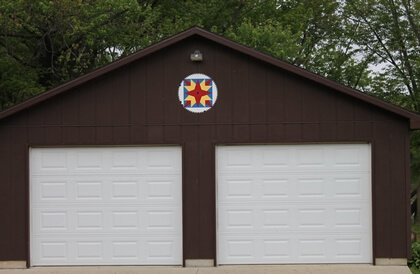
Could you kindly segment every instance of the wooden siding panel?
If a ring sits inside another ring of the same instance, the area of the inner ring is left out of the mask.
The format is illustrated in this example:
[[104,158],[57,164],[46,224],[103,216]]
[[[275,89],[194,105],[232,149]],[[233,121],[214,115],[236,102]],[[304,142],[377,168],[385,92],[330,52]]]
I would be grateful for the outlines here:
[[[64,94],[62,98],[61,99],[61,104],[62,108],[61,110],[62,122],[61,120],[62,125],[70,126],[74,126],[79,125],[79,91],[77,90],[73,90],[72,92]],[[52,116],[55,113],[51,113]]]
[[96,130],[94,126],[83,126],[78,129],[79,133],[78,143],[83,144],[95,144],[96,138]]
[[30,115],[27,116],[27,124],[33,126],[37,126],[41,125],[41,126],[45,124],[45,120],[46,113],[43,107],[41,106],[37,106],[33,108]]
[[373,165],[373,179],[372,192],[374,200],[373,201],[373,214],[374,230],[373,237],[374,249],[376,258],[390,258],[391,254],[391,243],[392,235],[391,226],[392,210],[393,208],[390,202],[391,200],[390,170],[391,168],[389,164],[390,160],[389,140],[387,137],[389,131],[387,123],[375,123],[374,128],[374,140]]
[[321,122],[319,125],[319,136],[320,140],[328,141],[332,141],[337,139],[336,136],[336,122]]
[[353,104],[354,100],[351,97],[343,95],[338,96],[337,94],[336,101],[336,106],[337,120],[340,121],[350,121],[354,120],[353,111]]
[[[147,107],[148,105],[146,99],[147,94],[146,89],[147,79],[145,63],[148,61],[144,60],[144,62],[140,62],[132,64],[129,71],[130,77],[129,88],[130,96],[130,100],[128,106],[130,113],[130,124],[137,125],[146,123],[147,111]],[[132,134],[136,134],[137,137],[136,131],[132,132]],[[132,139],[137,139],[136,137],[132,137]]]
[[407,257],[406,248],[407,242],[402,240],[406,234],[407,230],[407,224],[406,203],[408,203],[406,196],[406,187],[405,189],[406,178],[405,165],[410,163],[406,163],[406,151],[400,148],[405,146],[405,137],[408,132],[408,125],[403,123],[390,123],[389,131],[390,139],[390,150],[389,154],[393,157],[389,157],[390,161],[390,191],[391,193],[389,202],[393,208],[391,217],[390,230],[392,231],[391,240],[391,258],[403,258]]
[[216,128],[216,137],[219,143],[224,143],[228,142],[228,143],[234,140],[234,132],[233,128],[235,128],[231,125],[218,125]]
[[[215,72],[214,79],[216,81],[218,88],[218,99],[214,109],[216,112],[216,122],[221,123],[231,123],[233,120],[233,116],[235,93],[234,89],[235,83],[234,84],[231,77],[232,73],[231,71],[232,63],[232,57],[229,55],[217,55],[216,59],[217,58],[222,58],[223,62],[223,66],[222,63]],[[246,104],[244,107],[248,107]]]
[[12,209],[10,205],[14,203],[11,176],[12,172],[11,159],[11,132],[10,130],[0,126],[0,175],[0,217],[1,221],[0,230],[0,261],[6,261],[15,259],[22,259],[25,257],[13,258],[13,254],[11,252],[15,238],[24,236],[24,235],[13,232],[14,222]]
[[113,125],[121,126],[124,125],[128,125],[130,121],[129,116],[130,118],[129,100],[130,102],[130,72],[128,67],[124,67],[124,68],[117,71],[113,77],[115,80],[110,83],[110,87],[113,99],[113,112],[112,110],[113,118]]
[[165,53],[164,56],[165,64],[164,62],[163,79],[164,79],[163,86],[163,92],[164,94],[161,102],[158,103],[163,104],[164,117],[163,117],[165,124],[179,124],[181,118],[181,114],[184,110],[179,100],[178,95],[178,89],[183,79],[189,75],[184,75],[177,55]]
[[28,140],[29,144],[37,145],[46,143],[45,142],[45,132],[44,127],[40,126],[34,126],[28,128]]
[[358,101],[359,102],[354,103],[353,106],[353,117],[355,121],[372,121],[372,113],[375,109],[374,107],[366,103]]
[[27,231],[29,224],[27,208],[29,195],[27,182],[28,174],[27,161],[28,149],[26,145],[27,143],[27,128],[13,128],[12,150],[11,148],[12,157],[11,158],[11,177],[12,187],[10,192],[13,202],[8,203],[8,207],[11,213],[11,228],[13,232],[13,235],[21,235],[20,237],[12,238],[11,236],[12,246],[10,253],[13,260],[27,260],[27,253],[26,251],[28,239]]
[[337,122],[337,132],[336,136],[338,140],[346,141],[350,140],[354,140],[354,126],[352,121],[339,121],[341,122]]
[[96,117],[96,105],[97,95],[96,91],[97,85],[93,83],[90,83],[84,88],[79,92],[79,106],[78,110],[79,124],[82,126],[91,126],[95,125]]
[[318,133],[319,125],[316,123],[306,123],[302,125],[302,137],[303,141],[310,142],[318,141],[319,139],[319,131]]
[[265,142],[267,139],[267,127],[264,123],[263,125],[251,125],[250,128],[250,132],[251,140],[254,142]]
[[146,101],[148,105],[147,108],[147,122],[153,124],[162,124],[164,121],[164,104],[162,104],[162,100],[164,97],[164,87],[163,83],[166,79],[162,79],[163,63],[163,59],[161,55],[157,55],[159,56],[155,56],[148,61],[146,89],[147,94]]
[[130,127],[126,126],[116,126],[114,127],[113,128],[113,142],[116,143],[122,144],[126,144],[130,142]]
[[[250,100],[249,96],[250,91],[249,82],[249,76],[248,61],[241,58],[235,55],[236,56],[232,56],[232,60],[231,69],[232,69],[231,76],[231,91],[225,90],[220,90],[220,93],[231,92],[233,93],[233,120],[238,123],[249,122],[250,118],[249,102]],[[223,100],[223,96],[220,96],[221,100]]]
[[392,114],[388,112],[385,111],[385,110],[374,107],[372,109],[372,116],[371,114],[372,121],[380,121],[378,122],[394,120],[396,117]]
[[146,143],[147,139],[147,127],[145,126],[141,126],[135,125],[130,128],[130,142],[136,144]]
[[313,92],[315,92],[319,93],[318,102],[317,102],[319,106],[318,111],[318,116],[319,122],[328,122],[335,121],[336,119],[336,104],[335,99],[336,95],[334,91],[316,86],[314,86],[314,88]]
[[319,111],[319,107],[318,103],[319,101],[318,96],[319,98],[319,93],[315,92],[312,91],[314,90],[303,89],[302,104],[302,121],[309,122],[318,122],[319,120],[318,115]]
[[185,143],[183,153],[183,232],[184,259],[199,259],[201,251],[201,242],[204,235],[200,235],[201,230],[200,227],[200,214],[207,214],[207,212],[200,212],[200,200],[199,179],[197,171],[200,165],[199,146],[197,136],[198,127],[182,127],[183,137]]
[[163,143],[164,139],[164,128],[161,126],[149,126],[147,127],[148,141],[150,143],[154,143],[156,144]]
[[234,128],[233,129],[234,141],[240,143],[249,141],[250,137],[250,126],[248,125],[236,125],[232,127]]
[[286,124],[285,127],[285,141],[288,142],[301,142],[302,140],[302,125],[299,123],[293,123],[291,124]]
[[249,103],[248,101],[250,111],[249,116],[250,114],[249,120],[251,123],[260,122],[265,122],[267,117],[266,113],[267,107],[267,96],[266,92],[267,88],[267,82],[266,75],[264,67],[261,63],[254,63],[254,65],[249,68],[249,75],[248,77],[250,80],[248,84],[249,88]]
[[46,102],[45,106],[41,107],[45,113],[44,119],[45,123],[45,125],[49,125],[58,126],[62,124],[62,111],[63,107],[61,103],[61,98],[54,98]]
[[129,107],[130,95],[130,74],[129,67],[124,67],[116,72],[115,76],[116,80],[112,82],[111,87],[114,100],[113,101],[113,142],[116,143],[129,143],[130,137],[130,130],[128,126],[130,122],[130,111]]
[[181,128],[178,126],[165,126],[164,129],[164,138],[165,142],[172,143],[181,143],[182,141],[182,135]]
[[77,89],[72,93],[68,93],[63,96],[62,101],[62,126],[63,124],[62,131],[62,140],[63,144],[71,144],[78,143],[79,139],[79,97],[79,93]]
[[116,96],[112,87],[112,82],[113,84],[114,79],[113,75],[104,75],[101,79],[97,84],[95,88],[96,103],[95,110],[95,117],[96,123],[95,121],[96,126],[111,126],[114,120],[113,107],[114,96]]
[[372,131],[373,125],[372,127],[372,122],[368,121],[355,121],[353,122],[354,128],[354,138],[357,140],[365,140],[363,141],[371,140],[372,138]]
[[60,144],[62,141],[62,128],[61,130],[62,119],[63,107],[61,103],[61,98],[55,98],[48,101],[43,108],[46,114],[45,117],[45,123],[46,127],[44,128],[45,132],[45,140],[44,140],[46,144]]
[[102,126],[100,127],[96,127],[95,129],[96,143],[102,145],[109,144],[113,144],[113,128],[108,126],[109,127]]
[[[26,167],[27,147],[23,145],[26,141],[27,137],[25,128],[17,128],[13,130],[13,134],[11,152],[11,177],[12,187],[10,193],[13,200],[8,206],[12,217],[11,228],[14,235],[23,235],[20,237],[13,238],[12,248],[10,249],[11,257],[17,260],[26,260],[27,255],[26,251],[28,236],[27,238],[28,216],[27,212],[28,198],[28,189],[26,183],[28,169]],[[25,163],[23,167],[21,163]],[[15,168],[20,167],[22,168]]]
[[284,99],[283,105],[285,110],[285,117],[284,122],[302,122],[302,92],[302,88],[301,83],[299,83],[297,79],[291,77],[287,77],[284,85],[285,91],[283,99]]
[[284,87],[284,75],[276,73],[272,71],[268,71],[267,74],[267,108],[266,113],[267,111],[267,122],[275,122],[284,121],[285,114],[284,101],[284,94],[286,91]]
[[199,129],[199,167],[198,171],[199,193],[199,216],[200,254],[199,258],[213,258],[216,252],[215,248],[216,238],[215,239],[216,231],[216,222],[215,199],[216,195],[215,190],[215,177],[214,173],[215,171],[214,146],[212,142],[214,131],[213,126],[201,126]]
[[285,136],[285,128],[286,128],[284,124],[278,123],[280,124],[269,124],[268,127],[267,132],[268,130],[268,138],[267,136],[268,142],[277,143],[281,142],[284,140]]

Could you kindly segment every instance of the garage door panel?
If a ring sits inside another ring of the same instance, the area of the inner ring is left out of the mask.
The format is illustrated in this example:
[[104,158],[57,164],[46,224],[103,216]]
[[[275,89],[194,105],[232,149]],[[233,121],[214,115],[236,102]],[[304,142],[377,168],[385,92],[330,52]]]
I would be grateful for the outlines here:
[[70,176],[46,176],[42,177],[33,175],[31,188],[32,194],[32,200],[36,203],[40,202],[45,203],[57,203],[57,201],[68,202],[92,202],[94,203],[112,201],[124,202],[125,199],[129,203],[136,201],[140,203],[159,203],[163,200],[167,202],[177,202],[181,196],[181,189],[178,187],[181,183],[180,178],[174,178],[174,175],[156,175],[152,176],[138,175],[105,176],[101,175],[85,177]]
[[66,148],[56,148],[52,151],[45,151],[31,155],[31,174],[34,175],[40,174],[45,175],[51,174],[53,175],[61,171],[70,174],[132,174],[156,174],[157,170],[161,174],[169,174],[178,173],[181,167],[181,156],[179,152],[175,151],[171,148],[143,148],[134,152],[131,147],[121,148],[115,147],[106,151],[101,148],[71,148],[71,152]]
[[33,208],[37,213],[33,217],[32,226],[33,236],[46,235],[52,235],[57,234],[66,237],[62,235],[63,231],[74,234],[81,233],[85,234],[89,233],[94,234],[98,232],[106,233],[121,232],[119,233],[134,232],[141,234],[172,233],[180,233],[179,229],[181,222],[182,213],[181,208],[175,208],[171,206],[150,206],[141,208],[141,206],[127,207],[109,206],[105,208],[97,206],[93,207],[89,205],[84,206],[80,205],[81,209],[71,209],[66,205],[61,205],[54,208]]
[[281,148],[276,148],[273,146],[261,146],[256,150],[252,148],[243,146],[236,146],[224,147],[224,152],[218,155],[218,162],[217,167],[220,174],[231,171],[238,171],[242,170],[246,172],[278,170],[282,170],[291,171],[295,170],[304,171],[313,171],[318,172],[331,169],[338,170],[362,170],[369,171],[371,163],[370,160],[370,152],[362,148],[358,145],[348,144],[343,145],[334,145],[334,147],[322,147],[319,145],[306,145],[301,147],[293,146]]
[[360,173],[334,171],[327,175],[324,173],[315,173],[305,174],[301,172],[292,173],[280,172],[267,173],[261,172],[233,174],[218,174],[218,198],[220,202],[238,201],[265,200],[305,201],[330,200],[371,200],[367,195],[370,191],[369,183],[371,176],[367,173]]
[[[73,148],[31,149],[31,264],[36,265],[60,265],[159,264],[178,265],[182,263],[182,207],[181,198],[182,194],[181,151],[180,147],[156,148],[132,147],[116,148]],[[59,163],[54,165],[56,158]]]
[[371,263],[371,193],[370,152],[369,145],[347,145],[340,145],[221,146],[217,148],[217,157],[218,247],[218,260],[219,264],[240,263],[344,263],[348,262]]
[[352,204],[342,204],[338,206],[333,204],[329,206],[312,204],[305,205],[297,204],[272,205],[260,206],[257,204],[248,204],[250,205],[222,207],[218,212],[218,221],[219,219],[218,231],[221,232],[252,230],[256,233],[275,233],[279,231],[287,231],[289,230],[307,232],[325,231],[330,232],[350,232],[356,229],[361,232],[368,233],[370,230],[369,222],[370,212],[365,209],[368,205],[360,205],[356,206]]
[[336,263],[358,263],[368,255],[366,251],[370,246],[365,244],[370,241],[361,235],[324,235],[296,236],[291,232],[280,235],[273,235],[270,237],[239,235],[230,235],[221,239],[223,243],[220,249],[221,255],[218,264],[248,264],[251,262],[259,261],[267,264],[306,263],[331,263],[331,258]]
[[55,239],[50,237],[37,239],[33,244],[33,249],[37,251],[36,256],[32,258],[44,265],[61,265],[66,264],[70,261],[77,261],[85,265],[104,265],[127,264],[138,264],[149,265],[162,264],[166,265],[177,264],[181,259],[181,255],[177,253],[181,246],[181,240],[167,237],[138,237],[134,240],[127,237],[117,237],[112,240],[105,240],[99,236],[91,236],[87,238],[79,238],[68,240],[64,239]]

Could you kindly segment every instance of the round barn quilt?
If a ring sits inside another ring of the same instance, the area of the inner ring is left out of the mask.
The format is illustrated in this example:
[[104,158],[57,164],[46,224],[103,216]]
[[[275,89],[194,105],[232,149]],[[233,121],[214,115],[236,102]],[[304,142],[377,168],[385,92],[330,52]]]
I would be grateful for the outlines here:
[[209,76],[202,74],[197,73],[190,75],[183,80],[180,85],[178,92],[179,99],[184,108],[192,112],[197,113],[201,113],[210,109],[216,102],[218,93],[217,88],[215,83]]

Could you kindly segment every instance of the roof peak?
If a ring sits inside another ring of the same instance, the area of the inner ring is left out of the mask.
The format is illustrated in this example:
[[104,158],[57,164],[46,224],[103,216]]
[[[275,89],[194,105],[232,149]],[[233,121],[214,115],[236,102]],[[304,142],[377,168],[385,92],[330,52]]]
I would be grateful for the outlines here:
[[0,120],[10,116],[16,113],[83,84],[109,72],[129,64],[156,52],[195,35],[208,39],[214,42],[232,49],[238,52],[252,57],[256,59],[275,66],[281,69],[300,76],[343,93],[401,116],[409,119],[411,129],[420,129],[420,116],[417,114],[402,108],[375,98],[357,90],[340,84],[329,79],[293,65],[246,46],[233,41],[194,25],[193,27],[165,39],[144,49],[111,63],[54,88],[10,108],[0,112]]

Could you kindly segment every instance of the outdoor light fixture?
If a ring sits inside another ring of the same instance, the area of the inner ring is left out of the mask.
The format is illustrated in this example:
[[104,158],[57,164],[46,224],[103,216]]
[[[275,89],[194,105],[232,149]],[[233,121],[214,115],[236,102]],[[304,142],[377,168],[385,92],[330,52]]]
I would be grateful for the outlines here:
[[195,50],[190,56],[190,60],[194,62],[198,62],[203,61],[203,57],[200,51],[199,50]]

